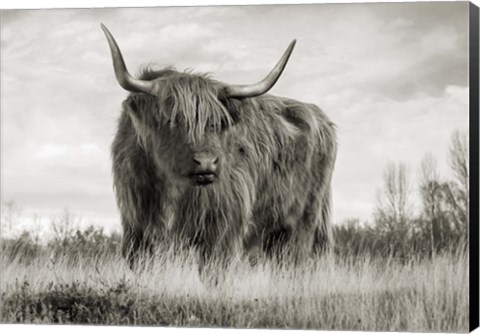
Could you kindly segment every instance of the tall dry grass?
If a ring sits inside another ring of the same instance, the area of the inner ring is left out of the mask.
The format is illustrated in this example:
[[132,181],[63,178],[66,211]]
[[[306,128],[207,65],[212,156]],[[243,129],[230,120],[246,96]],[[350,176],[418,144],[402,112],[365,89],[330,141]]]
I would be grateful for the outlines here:
[[[260,328],[300,328],[344,330],[421,331],[457,332],[468,331],[468,256],[462,252],[451,252],[428,259],[413,259],[400,261],[390,258],[322,256],[295,268],[289,264],[265,260],[252,267],[246,261],[234,260],[221,276],[219,268],[212,268],[212,280],[200,280],[194,253],[180,254],[171,250],[161,252],[152,260],[146,260],[137,272],[131,272],[117,253],[100,253],[95,256],[82,257],[74,256],[68,251],[38,253],[34,261],[25,261],[21,255],[2,255],[2,322],[43,323],[72,323],[223,327]],[[218,284],[208,283],[219,277]]]

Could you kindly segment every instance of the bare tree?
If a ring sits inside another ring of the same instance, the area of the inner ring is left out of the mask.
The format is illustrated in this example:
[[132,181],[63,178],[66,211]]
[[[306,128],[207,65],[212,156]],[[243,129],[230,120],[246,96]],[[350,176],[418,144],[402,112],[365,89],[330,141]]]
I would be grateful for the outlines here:
[[454,181],[448,183],[447,195],[448,195],[447,199],[455,226],[459,230],[466,235],[466,232],[469,220],[469,146],[467,134],[458,130],[457,130],[452,134],[449,152],[449,163],[455,177]]
[[469,145],[467,135],[465,132],[461,132],[460,130],[455,130],[451,137],[451,142],[449,150],[449,162],[452,169],[454,173],[456,180],[466,194],[468,194],[469,188]]
[[68,208],[65,208],[62,213],[52,219],[51,224],[52,232],[54,237],[57,241],[61,241],[65,240],[72,235],[74,231],[78,224],[78,219],[72,214]]
[[446,184],[440,179],[437,167],[437,162],[431,153],[427,153],[422,160],[420,172],[421,173],[420,186],[420,192],[422,200],[422,212],[420,221],[424,223],[427,226],[421,226],[423,232],[427,232],[430,240],[430,248],[432,255],[437,248],[445,243],[445,234],[448,233],[448,221],[445,214],[446,210],[445,205]]
[[389,163],[385,169],[383,179],[383,188],[377,191],[377,206],[375,210],[375,220],[377,225],[383,230],[387,232],[395,231],[401,233],[407,233],[409,228],[408,223],[411,219],[413,212],[411,201],[411,189],[406,165],[403,163]]
[[32,225],[33,225],[31,229],[32,230],[33,238],[35,245],[38,245],[40,241],[41,231],[41,222],[42,220],[40,216],[36,213],[34,213],[32,219]]
[[7,235],[11,237],[14,231],[15,227],[18,223],[21,213],[21,208],[13,201],[11,200],[2,204],[1,225],[1,234],[3,237]]

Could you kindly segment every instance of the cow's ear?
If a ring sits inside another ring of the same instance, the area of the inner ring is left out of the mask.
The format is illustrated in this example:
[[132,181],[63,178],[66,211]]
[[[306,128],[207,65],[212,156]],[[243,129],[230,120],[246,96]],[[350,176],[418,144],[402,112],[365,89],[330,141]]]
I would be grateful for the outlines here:
[[133,125],[137,134],[141,136],[146,132],[145,122],[142,121],[142,118],[140,110],[138,108],[137,104],[133,98],[129,97],[128,99],[123,102],[123,108],[127,114],[130,118]]
[[228,112],[232,119],[234,124],[238,123],[239,122],[241,117],[238,108],[239,101],[234,99],[231,99],[224,95],[219,95],[218,98],[219,100]]
[[240,122],[241,118],[241,116],[238,110],[234,108],[230,109],[228,109],[228,111],[233,121],[234,125]]
[[137,105],[132,97],[131,96],[124,101],[123,101],[122,105],[124,110],[130,115],[134,115],[138,117],[138,110]]

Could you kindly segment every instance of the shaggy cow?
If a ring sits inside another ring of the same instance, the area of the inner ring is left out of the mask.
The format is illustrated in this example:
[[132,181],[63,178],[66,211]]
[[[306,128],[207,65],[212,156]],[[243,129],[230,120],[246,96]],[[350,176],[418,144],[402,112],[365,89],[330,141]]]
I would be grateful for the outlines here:
[[224,259],[236,254],[247,254],[254,261],[264,250],[288,245],[287,250],[297,262],[306,259],[315,247],[324,248],[331,244],[330,205],[330,187],[336,152],[335,126],[318,107],[286,98],[264,95],[280,77],[296,42],[291,43],[276,66],[264,80],[254,85],[228,85],[203,75],[166,68],[161,70],[145,68],[137,79],[128,73],[119,48],[110,32],[102,25],[111,50],[116,78],[120,86],[131,93],[124,102],[117,133],[112,146],[114,184],[123,227],[123,254],[132,265],[143,247],[150,247],[154,235],[159,236],[164,242],[181,241],[197,247],[203,261],[219,256]]

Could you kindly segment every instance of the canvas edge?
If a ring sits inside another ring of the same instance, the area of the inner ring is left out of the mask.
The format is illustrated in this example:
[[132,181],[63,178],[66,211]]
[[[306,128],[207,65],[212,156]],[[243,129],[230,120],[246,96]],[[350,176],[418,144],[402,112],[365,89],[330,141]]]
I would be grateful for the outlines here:
[[469,330],[472,331],[479,326],[479,227],[479,162],[479,8],[470,1],[469,10],[469,97],[470,118],[469,125],[470,147],[470,190],[469,213],[470,211],[469,238],[470,279],[469,290],[470,295],[469,302],[469,316],[470,326]]

